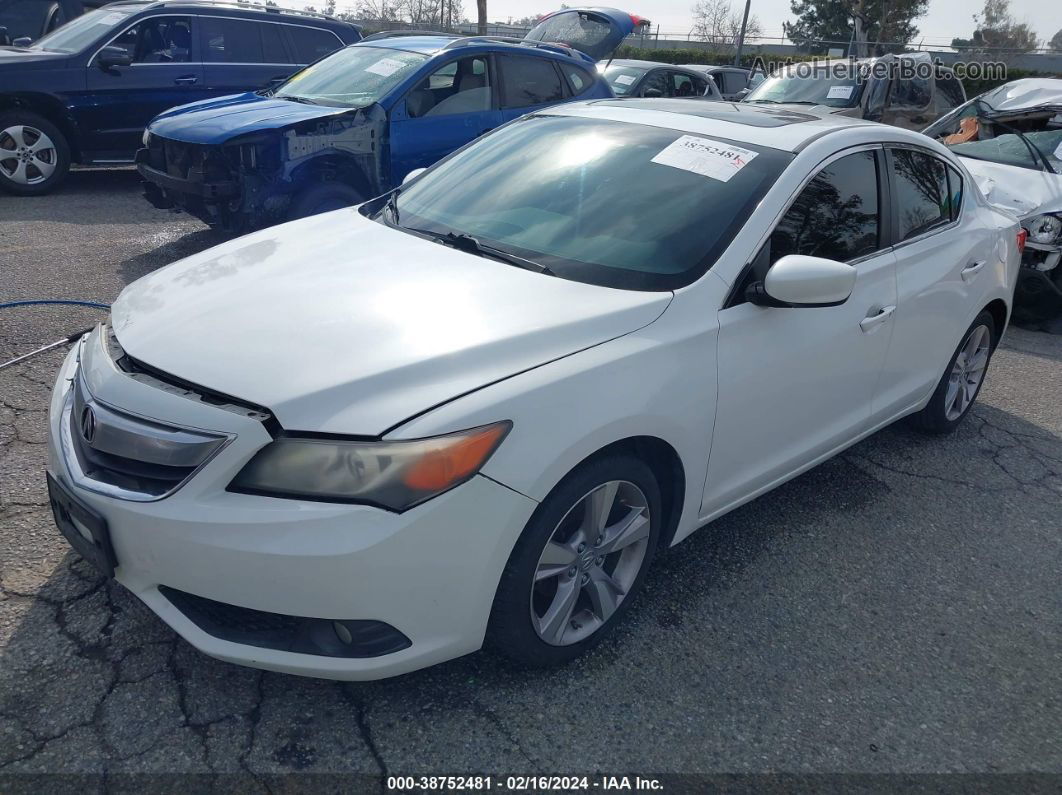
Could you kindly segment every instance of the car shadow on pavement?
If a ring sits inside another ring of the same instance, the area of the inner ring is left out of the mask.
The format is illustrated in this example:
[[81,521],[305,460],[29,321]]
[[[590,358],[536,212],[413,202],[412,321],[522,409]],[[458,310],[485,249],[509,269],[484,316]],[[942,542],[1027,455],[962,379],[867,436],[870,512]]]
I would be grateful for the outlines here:
[[149,251],[124,260],[118,263],[116,270],[123,283],[128,284],[160,268],[184,258],[198,253],[231,239],[231,235],[211,228],[205,228],[185,235],[177,239],[159,246]]
[[[832,603],[823,618],[814,614],[817,588],[827,600],[841,579],[857,603],[893,593],[879,573],[892,545],[922,555],[962,557],[961,540],[929,529],[955,508],[948,492],[965,493],[968,483],[999,490],[997,499],[1057,489],[1062,481],[1062,439],[1004,411],[981,404],[955,436],[928,439],[900,425],[884,430],[841,455],[731,513],[659,557],[625,623],[590,654],[559,670],[524,670],[486,651],[390,680],[370,683],[340,683],[267,673],[212,660],[179,638],[122,586],[103,580],[67,548],[52,525],[43,489],[16,505],[0,506],[0,518],[33,544],[32,560],[10,561],[4,566],[0,607],[3,649],[0,653],[0,773],[39,771],[119,774],[153,772],[242,773],[268,785],[269,777],[294,772],[407,773],[433,762],[448,771],[559,769],[565,752],[538,741],[563,723],[587,741],[578,721],[598,703],[648,710],[638,689],[682,686],[671,696],[702,705],[794,674],[820,651],[840,675],[859,681],[864,671],[838,651],[860,645],[882,656],[917,655],[919,638],[832,621],[851,607]],[[612,716],[645,747],[655,744],[652,727]],[[811,668],[803,685],[824,700],[832,686]],[[768,713],[746,719],[772,721]]]

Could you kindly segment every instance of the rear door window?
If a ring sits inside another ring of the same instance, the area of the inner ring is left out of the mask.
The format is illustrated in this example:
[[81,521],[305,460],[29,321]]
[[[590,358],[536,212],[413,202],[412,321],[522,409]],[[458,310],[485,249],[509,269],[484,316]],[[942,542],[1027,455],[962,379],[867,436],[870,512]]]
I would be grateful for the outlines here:
[[259,27],[262,39],[263,63],[282,64],[295,63],[288,52],[284,42],[280,24],[260,24]]
[[285,24],[297,63],[304,64],[311,63],[343,46],[343,44],[336,35],[328,31],[316,28],[299,27]]
[[952,204],[945,163],[937,158],[925,153],[906,149],[890,149],[893,191],[898,227],[897,241],[909,240],[952,221]]
[[670,91],[669,96],[678,97],[686,97],[703,96],[706,89],[704,81],[683,73],[673,72],[669,74],[669,85]]
[[551,59],[505,55],[499,57],[502,69],[502,108],[507,109],[520,108],[564,100],[564,93],[561,77]]
[[207,63],[233,63],[252,64],[263,63],[263,49],[259,24],[253,21],[214,17],[200,17],[201,44],[203,53],[203,61]]

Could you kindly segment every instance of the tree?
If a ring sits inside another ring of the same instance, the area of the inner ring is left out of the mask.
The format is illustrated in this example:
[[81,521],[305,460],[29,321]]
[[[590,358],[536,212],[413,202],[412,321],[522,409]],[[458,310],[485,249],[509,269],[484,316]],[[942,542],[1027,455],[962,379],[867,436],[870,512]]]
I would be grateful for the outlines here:
[[[358,0],[354,8],[351,18],[361,20],[368,20],[390,22],[399,22],[401,17],[398,0]],[[342,15],[344,18],[348,15]]]
[[[986,0],[982,12],[973,16],[975,28],[971,39],[953,39],[952,44],[953,48],[999,54],[1008,52],[1013,53],[1026,52],[1037,48],[1038,42],[1037,34],[1025,23],[1017,23],[1010,14],[1009,0]],[[1054,37],[1059,38],[1062,31]]]
[[477,32],[481,35],[485,35],[487,32],[487,0],[477,0]]
[[[851,0],[791,0],[791,11],[796,17],[796,21],[783,23],[785,35],[805,52],[824,55],[830,48],[845,47],[852,41],[856,3]],[[905,45],[917,36],[919,31],[914,22],[928,11],[929,0],[862,0],[860,14],[862,21],[862,41],[874,43],[869,54],[903,51]]]
[[[693,6],[693,33],[699,40],[713,43],[734,44],[740,35],[744,8],[733,10],[729,0],[701,0]],[[763,30],[761,23],[755,15],[750,15],[746,28],[746,40],[762,36]]]
[[1062,28],[1048,41],[1047,45],[1051,50],[1058,51],[1062,51]]

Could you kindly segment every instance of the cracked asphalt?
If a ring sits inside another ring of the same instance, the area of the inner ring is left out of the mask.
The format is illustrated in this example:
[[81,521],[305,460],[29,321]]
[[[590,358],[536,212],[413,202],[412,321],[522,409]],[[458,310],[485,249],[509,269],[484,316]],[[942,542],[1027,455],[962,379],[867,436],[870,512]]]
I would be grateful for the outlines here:
[[[63,780],[70,789],[100,790],[125,781],[187,781],[172,774],[203,774],[195,781],[258,790],[291,781],[286,774],[585,773],[1001,773],[1062,771],[1062,338],[1012,328],[997,354],[975,412],[954,437],[928,439],[898,425],[719,521],[661,557],[623,628],[592,654],[565,669],[522,671],[485,652],[397,679],[369,684],[341,684],[254,671],[209,659],[187,645],[123,588],[101,579],[69,549],[53,526],[43,485],[46,400],[62,354],[56,351],[0,373],[0,791],[42,791],[34,772],[84,775]],[[126,283],[158,267],[221,241],[220,236],[187,217],[153,210],[140,197],[133,171],[76,171],[59,194],[34,200],[0,196],[0,300],[47,297],[111,301]],[[0,309],[0,361],[93,324],[102,314],[86,308]]]

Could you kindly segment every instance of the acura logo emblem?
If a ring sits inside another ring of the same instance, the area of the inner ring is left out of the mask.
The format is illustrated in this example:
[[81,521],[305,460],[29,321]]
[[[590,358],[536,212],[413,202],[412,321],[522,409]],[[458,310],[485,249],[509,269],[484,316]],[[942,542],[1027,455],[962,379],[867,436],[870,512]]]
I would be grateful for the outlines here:
[[80,422],[80,428],[81,434],[85,441],[91,444],[94,438],[96,431],[96,419],[93,411],[91,407],[85,407],[81,415]]

